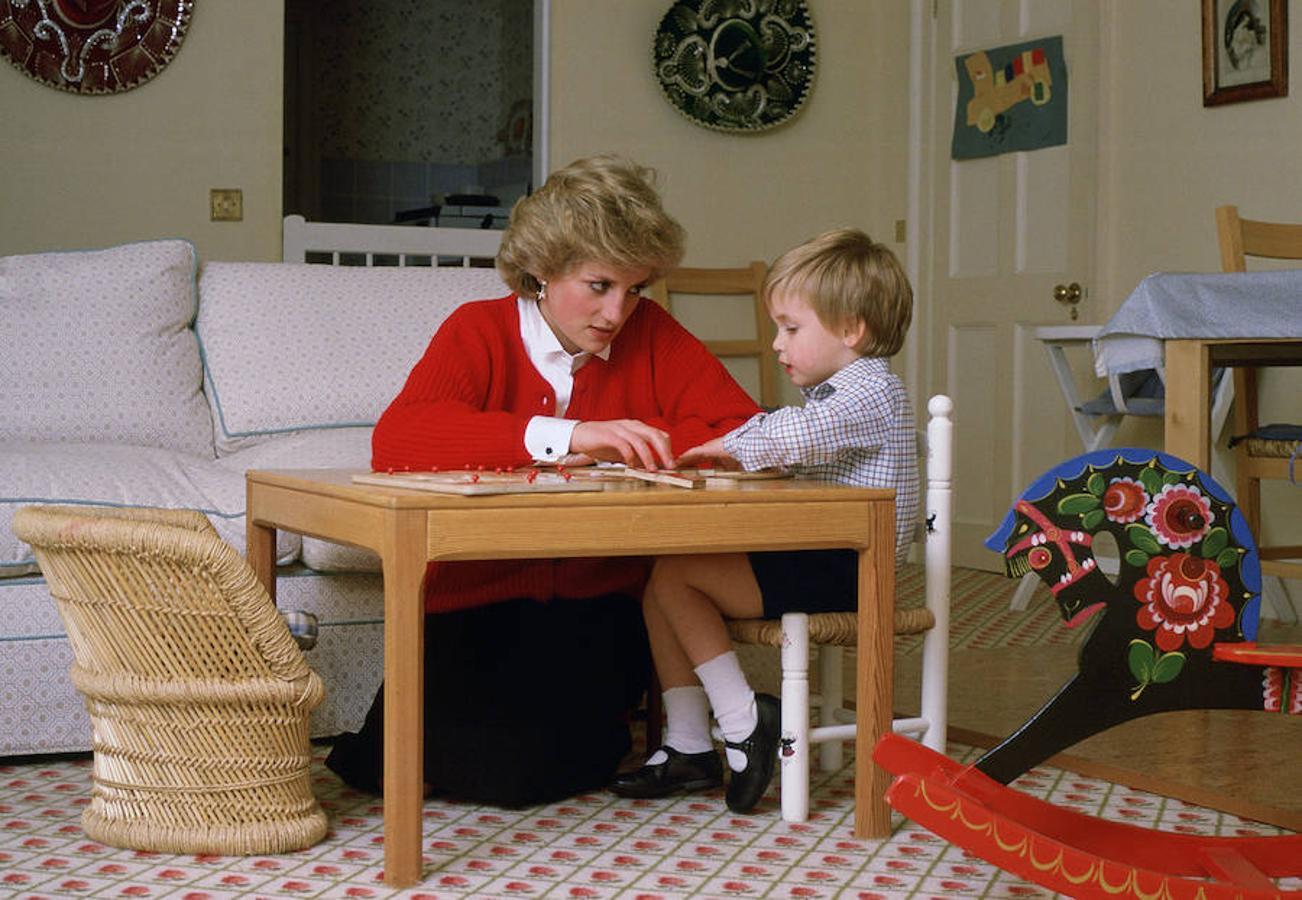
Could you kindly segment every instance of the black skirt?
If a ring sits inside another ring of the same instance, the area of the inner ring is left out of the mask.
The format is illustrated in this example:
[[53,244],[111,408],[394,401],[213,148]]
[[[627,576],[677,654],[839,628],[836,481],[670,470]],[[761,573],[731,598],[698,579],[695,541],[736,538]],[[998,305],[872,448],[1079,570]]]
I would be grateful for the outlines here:
[[[469,610],[427,616],[425,647],[425,783],[439,795],[511,808],[546,803],[605,787],[631,747],[629,720],[648,687],[651,662],[638,599],[621,594],[585,599],[558,599],[545,603],[519,598]],[[326,764],[353,788],[377,793],[383,768],[383,684],[360,732],[338,737]]]

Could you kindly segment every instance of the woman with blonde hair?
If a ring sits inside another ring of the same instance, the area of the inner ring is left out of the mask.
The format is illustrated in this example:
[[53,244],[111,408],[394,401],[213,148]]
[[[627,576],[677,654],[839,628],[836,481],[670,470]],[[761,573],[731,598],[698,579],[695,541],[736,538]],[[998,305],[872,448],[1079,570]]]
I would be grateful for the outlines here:
[[[515,204],[496,263],[511,295],[463,304],[444,322],[375,428],[372,464],[375,469],[515,468],[550,463],[573,465],[605,459],[653,469],[673,466],[676,453],[725,433],[748,419],[758,408],[705,347],[641,292],[682,259],[683,229],[664,210],[648,169],[615,156],[580,159],[551,175],[541,189]],[[599,558],[431,563],[426,578],[426,780],[432,790],[508,806],[545,802],[606,785],[630,744],[626,717],[644,690],[650,666],[638,604],[650,566],[645,559]],[[374,789],[381,769],[382,690],[360,735],[347,735],[336,744],[329,764],[354,786]]]

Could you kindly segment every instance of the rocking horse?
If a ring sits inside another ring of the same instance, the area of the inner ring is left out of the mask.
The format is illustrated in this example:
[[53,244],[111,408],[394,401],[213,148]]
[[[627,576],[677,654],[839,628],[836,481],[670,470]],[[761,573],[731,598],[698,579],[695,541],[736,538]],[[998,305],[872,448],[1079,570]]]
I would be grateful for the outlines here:
[[[1261,582],[1256,548],[1244,518],[1226,492],[1211,477],[1177,458],[1147,450],[1111,449],[1077,456],[1045,474],[1024,492],[986,546],[1003,553],[1009,577],[1034,572],[1048,585],[1067,627],[1077,627],[1101,612],[1079,651],[1079,670],[1031,719],[968,768],[900,737],[888,735],[879,743],[873,759],[897,776],[887,795],[893,807],[936,833],[1008,870],[1071,896],[1216,897],[1302,897],[1302,891],[1281,892],[1271,879],[1302,876],[1302,836],[1221,838],[1163,832],[1100,820],[1041,801],[1004,786],[1041,761],[1087,737],[1125,721],[1158,712],[1193,709],[1251,709],[1283,714],[1302,715],[1302,646],[1257,645]],[[1100,570],[1092,551],[1095,535],[1111,533],[1120,553],[1120,569],[1114,583]]]

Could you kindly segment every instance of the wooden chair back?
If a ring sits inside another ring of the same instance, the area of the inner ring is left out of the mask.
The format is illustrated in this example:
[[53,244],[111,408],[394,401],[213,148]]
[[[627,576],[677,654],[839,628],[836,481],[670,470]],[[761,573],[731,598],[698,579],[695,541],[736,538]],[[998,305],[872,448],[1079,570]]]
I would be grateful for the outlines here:
[[675,309],[675,299],[691,297],[716,298],[749,295],[752,301],[754,337],[730,339],[703,339],[704,343],[712,353],[723,360],[754,358],[758,367],[758,395],[755,399],[764,407],[773,407],[779,404],[776,358],[772,345],[773,329],[762,299],[762,289],[768,266],[762,261],[755,261],[744,267],[728,268],[681,267],[672,271],[650,288],[649,297],[683,321],[685,309]]
[[[1263,575],[1302,579],[1302,544],[1282,545],[1269,543],[1261,533],[1261,480],[1287,480],[1290,457],[1295,445],[1291,442],[1247,438],[1234,441],[1236,495],[1239,507],[1257,541]],[[1241,218],[1236,205],[1224,205],[1215,210],[1222,269],[1226,272],[1247,272],[1247,258],[1302,260],[1302,224],[1268,222]],[[1261,426],[1258,403],[1258,373],[1254,367],[1235,367],[1234,372],[1235,404],[1232,435],[1240,437],[1251,434]]]

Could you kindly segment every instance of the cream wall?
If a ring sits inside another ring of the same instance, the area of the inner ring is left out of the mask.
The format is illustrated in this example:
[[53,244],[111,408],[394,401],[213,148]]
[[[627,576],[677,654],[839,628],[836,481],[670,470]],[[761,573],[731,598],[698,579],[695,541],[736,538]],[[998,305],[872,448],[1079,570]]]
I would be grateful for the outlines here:
[[[196,243],[201,259],[279,260],[281,207],[283,0],[219,0],[197,3],[190,28],[173,62],[152,80],[127,93],[99,96],[72,95],[38,84],[4,61],[0,68],[0,255],[60,249],[86,248],[160,237],[185,237]],[[243,189],[244,221],[210,223],[208,189],[234,187]]]
[[[1213,211],[1216,206],[1233,202],[1247,218],[1302,222],[1302,78],[1297,67],[1302,58],[1302,1],[1289,0],[1289,56],[1293,63],[1290,96],[1208,108],[1202,107],[1200,5],[1186,0],[1107,0],[1102,11],[1101,118],[1097,295],[1105,312],[1112,312],[1143,277],[1155,271],[1220,271]],[[1302,369],[1276,369],[1264,371],[1260,395],[1262,421],[1302,422]],[[1302,489],[1277,483],[1262,492],[1265,533],[1302,535]],[[1161,447],[1161,426],[1147,423],[1125,427],[1118,440],[1143,446]],[[1218,455],[1232,473],[1223,434]]]
[[909,27],[907,3],[818,0],[809,4],[814,21],[817,51],[814,87],[801,112],[779,128],[752,134],[724,134],[695,125],[664,100],[651,72],[651,44],[658,23],[671,4],[662,0],[552,0],[550,161],[554,169],[579,156],[601,151],[622,153],[659,170],[667,206],[689,231],[688,265],[723,265],[772,258],[796,242],[828,228],[843,225],[860,226],[879,239],[893,238],[894,221],[905,213]]
[[1103,44],[1101,111],[1098,286],[1105,310],[1114,310],[1138,281],[1153,271],[1220,271],[1213,213],[1215,206],[1234,202],[1247,218],[1302,222],[1302,79],[1297,68],[1302,58],[1302,1],[1289,0],[1291,25],[1288,57],[1293,61],[1291,96],[1216,107],[1202,107],[1200,8],[1187,0],[1109,0],[1104,5],[1101,33]]
[[550,162],[554,169],[580,156],[607,150],[627,155],[658,170],[667,207],[688,229],[687,265],[734,266],[759,258],[769,262],[785,249],[824,230],[840,226],[858,226],[879,240],[893,242],[895,221],[906,216],[909,19],[908,3],[819,0],[809,3],[814,22],[817,51],[814,87],[800,113],[774,130],[740,135],[712,131],[692,123],[665,100],[651,74],[652,41],[657,25],[671,4],[663,0],[552,0]]

